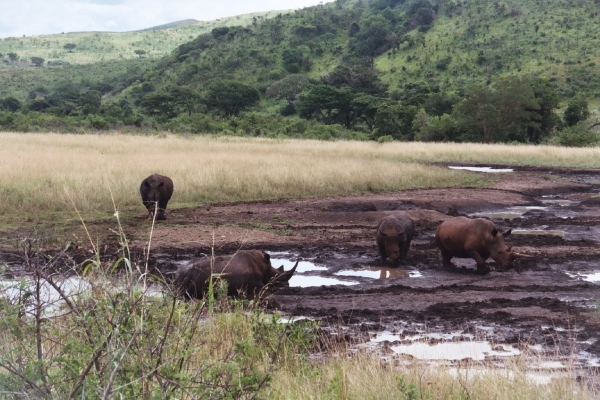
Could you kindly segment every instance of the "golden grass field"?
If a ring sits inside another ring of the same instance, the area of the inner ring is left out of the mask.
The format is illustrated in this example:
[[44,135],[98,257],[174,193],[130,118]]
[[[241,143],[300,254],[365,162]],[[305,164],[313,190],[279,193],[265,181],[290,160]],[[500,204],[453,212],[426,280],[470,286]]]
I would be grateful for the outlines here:
[[3,145],[0,150],[0,189],[4,205],[2,212],[73,211],[73,203],[81,210],[113,210],[111,192],[118,207],[140,206],[139,185],[144,178],[154,173],[170,176],[175,183],[175,192],[169,207],[190,206],[211,202],[247,201],[355,194],[421,188],[482,185],[487,177],[427,164],[433,162],[476,163],[591,167],[600,167],[600,148],[577,149],[545,146],[527,146],[417,143],[331,142],[304,140],[283,140],[204,136],[185,137],[176,135],[142,136],[115,134],[93,135],[0,133]]

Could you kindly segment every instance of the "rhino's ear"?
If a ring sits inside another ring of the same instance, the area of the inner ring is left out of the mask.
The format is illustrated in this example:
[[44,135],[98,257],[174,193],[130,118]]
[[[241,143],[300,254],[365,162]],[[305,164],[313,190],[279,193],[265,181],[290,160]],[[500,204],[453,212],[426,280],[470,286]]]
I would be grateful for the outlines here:
[[512,253],[512,246],[510,246],[505,250],[510,253],[511,251]]
[[511,229],[507,230],[507,231],[503,233],[503,237],[504,235],[505,237],[511,235],[512,231],[512,229]]
[[499,231],[495,228],[494,228],[491,233],[493,237],[496,237],[498,235]]
[[160,182],[158,186],[159,187],[163,187],[164,186],[164,182]]
[[284,266],[282,265],[277,269],[278,271],[283,273],[284,271]]
[[147,181],[145,181],[143,182],[144,186],[145,186],[149,188],[150,186],[149,182]]
[[264,257],[267,262],[270,262],[270,255],[267,253],[263,251],[262,254],[263,252]]
[[385,236],[396,236],[398,233],[393,223],[389,221],[385,221],[380,225],[379,230],[379,232]]

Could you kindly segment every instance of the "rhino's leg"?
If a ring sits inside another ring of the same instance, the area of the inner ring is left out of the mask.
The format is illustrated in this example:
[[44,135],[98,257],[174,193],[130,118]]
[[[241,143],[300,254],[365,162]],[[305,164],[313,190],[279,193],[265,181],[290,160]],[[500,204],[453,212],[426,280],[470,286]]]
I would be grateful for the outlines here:
[[410,241],[399,242],[400,252],[400,257],[399,259],[401,264],[405,264],[405,260],[406,260],[410,245]]
[[452,269],[455,267],[453,263],[451,262],[452,256],[452,254],[448,251],[442,248],[440,248],[443,260],[443,264],[444,268]]
[[387,256],[385,251],[385,247],[383,243],[378,243],[378,248],[382,264],[385,264]]
[[473,250],[468,250],[467,252],[469,256],[470,257],[474,259],[477,263],[477,273],[482,274],[486,274],[490,272],[490,270],[485,261],[485,260],[477,251]]

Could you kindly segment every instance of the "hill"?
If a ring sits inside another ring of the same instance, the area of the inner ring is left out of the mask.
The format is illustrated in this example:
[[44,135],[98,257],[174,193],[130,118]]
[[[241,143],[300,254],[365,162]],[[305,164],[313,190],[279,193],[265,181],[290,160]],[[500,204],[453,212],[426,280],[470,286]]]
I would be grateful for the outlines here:
[[[81,70],[80,86],[66,91],[83,93],[92,88],[103,96],[98,112],[107,126],[132,123],[122,112],[136,116],[137,124],[146,128],[196,132],[226,131],[234,134],[277,135],[320,137],[363,137],[410,140],[540,141],[562,132],[594,139],[586,130],[570,132],[590,116],[588,105],[597,101],[600,90],[600,39],[595,29],[600,4],[583,0],[576,5],[560,0],[521,0],[517,3],[498,0],[484,3],[474,0],[381,0],[361,1],[339,0],[333,3],[277,15],[272,18],[255,18],[250,25],[217,26],[176,47],[170,54],[152,63],[140,64],[137,71],[101,79],[102,74],[93,77]],[[35,96],[52,100],[56,106],[44,105],[42,112],[61,109],[60,93],[46,88],[22,100],[30,110],[36,110]],[[87,113],[68,113],[88,121]],[[23,93],[22,88],[12,84],[12,91]],[[248,123],[245,110],[254,111]],[[27,81],[31,87],[36,78]]]
[[[177,46],[186,42],[201,34],[210,32],[213,28],[236,25],[248,25],[255,19],[271,18],[280,13],[285,13],[290,11],[271,11],[267,12],[246,14],[209,21],[183,20],[138,31],[126,32],[80,32],[24,37],[12,37],[0,39],[0,54],[4,55],[3,59],[7,62],[9,53],[15,53],[21,62],[11,63],[5,67],[30,67],[30,57],[40,57],[52,63],[88,64],[113,60],[135,59],[140,57],[157,58],[167,55]],[[76,45],[70,50],[64,47],[68,44]],[[144,51],[142,55],[136,54],[135,50]]]

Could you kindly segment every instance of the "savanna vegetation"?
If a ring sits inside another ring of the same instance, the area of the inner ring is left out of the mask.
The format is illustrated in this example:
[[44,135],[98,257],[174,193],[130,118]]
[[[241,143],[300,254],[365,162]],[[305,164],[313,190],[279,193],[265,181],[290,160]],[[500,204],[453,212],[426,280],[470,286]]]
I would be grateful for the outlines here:
[[[600,63],[594,26],[600,7],[596,2],[526,1],[515,4],[498,1],[482,4],[473,0],[340,1],[266,18],[254,18],[248,26],[217,26],[176,47],[161,59],[148,58],[148,49],[138,49],[136,60],[105,62],[84,68],[66,65],[9,69],[2,72],[0,125],[4,130],[77,132],[94,130],[161,131],[300,138],[464,142],[516,142],[590,146],[599,142],[594,111],[600,86],[596,62]],[[10,66],[18,55],[13,51],[2,56]]]
[[176,189],[170,207],[195,206],[208,203],[281,199],[383,192],[405,189],[481,185],[486,182],[471,174],[426,164],[430,162],[484,163],[584,167],[600,167],[600,148],[568,149],[554,146],[417,143],[381,143],[353,141],[326,142],[322,141],[200,136],[158,135],[147,136],[117,134],[101,135],[28,134],[4,133],[0,137],[4,144],[0,150],[0,174],[3,178],[0,187],[4,206],[0,213],[8,216],[17,214],[31,216],[41,212],[54,211],[72,212],[74,206],[83,211],[111,212],[114,200],[120,209],[140,209],[139,186],[142,179],[158,171],[173,178]]

